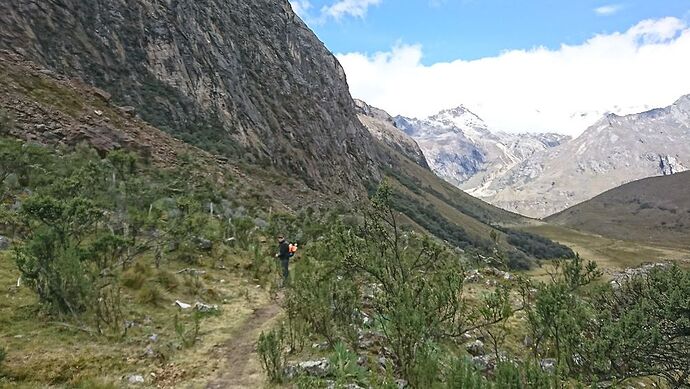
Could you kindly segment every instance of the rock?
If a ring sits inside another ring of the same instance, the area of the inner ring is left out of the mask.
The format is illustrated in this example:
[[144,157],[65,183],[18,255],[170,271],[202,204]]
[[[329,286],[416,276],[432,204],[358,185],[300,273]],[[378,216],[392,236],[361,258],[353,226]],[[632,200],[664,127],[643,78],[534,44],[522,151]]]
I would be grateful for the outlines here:
[[136,108],[131,106],[122,106],[124,107],[119,107],[119,110],[124,114],[132,118],[136,116]]
[[265,220],[260,218],[255,218],[254,221],[254,225],[260,229],[264,230],[269,227],[269,223]]
[[285,368],[285,374],[287,378],[291,379],[301,375],[305,375],[322,378],[328,376],[330,367],[330,362],[326,359],[320,359],[309,361],[301,362],[297,364],[289,365]]
[[388,359],[384,356],[380,356],[378,359],[378,363],[379,365],[382,369],[386,369],[388,365]]
[[483,342],[479,340],[475,340],[475,341],[471,343],[466,346],[466,350],[473,356],[476,356],[483,355],[485,351],[484,348],[484,344]]
[[0,235],[0,250],[6,250],[10,248],[11,243],[10,239],[4,236]]
[[112,96],[111,94],[99,88],[95,88],[94,86],[93,90],[94,94],[105,102],[109,102],[111,100]]
[[667,263],[654,263],[645,265],[635,268],[628,268],[621,272],[617,272],[612,275],[612,279],[611,284],[613,288],[618,288],[625,282],[631,279],[649,274],[653,270],[659,268],[665,268],[671,266]]
[[211,251],[213,248],[213,242],[210,240],[204,238],[198,237],[195,240],[196,246],[197,244],[198,249],[205,251]]
[[195,309],[200,312],[207,313],[211,313],[218,312],[218,306],[216,305],[210,305],[199,302],[196,302],[194,306]]
[[408,383],[406,380],[402,379],[398,379],[395,381],[398,388],[399,389],[403,389],[407,387],[408,387]]
[[483,355],[479,356],[475,356],[472,358],[472,362],[476,367],[479,371],[486,372],[492,370],[494,366],[494,362],[491,356],[486,355]]
[[523,342],[522,342],[525,347],[532,347],[533,345],[533,339],[530,335],[526,335],[523,340]]
[[358,344],[359,348],[364,349],[370,349],[374,347],[380,347],[384,342],[384,336],[382,333],[375,331],[362,331],[358,337]]
[[136,385],[145,383],[144,377],[141,375],[137,375],[139,374],[135,375],[132,375],[128,376],[127,380],[129,384],[134,385]]
[[465,277],[464,282],[467,283],[479,283],[482,281],[483,277],[480,272],[476,269],[474,269],[469,271]]
[[178,300],[176,300],[174,304],[178,306],[179,308],[184,309],[188,309],[192,307],[192,305],[182,302]]
[[540,361],[540,366],[542,369],[544,371],[551,374],[554,374],[556,370],[557,362],[555,359],[544,359]]

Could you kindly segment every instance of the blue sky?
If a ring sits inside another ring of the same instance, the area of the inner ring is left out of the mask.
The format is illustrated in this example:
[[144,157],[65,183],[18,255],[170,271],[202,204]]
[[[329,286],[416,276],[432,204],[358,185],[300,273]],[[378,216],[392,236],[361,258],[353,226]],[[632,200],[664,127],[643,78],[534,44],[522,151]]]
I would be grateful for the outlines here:
[[344,66],[353,95],[394,114],[419,117],[462,104],[480,115],[493,128],[505,131],[553,131],[577,135],[607,112],[626,114],[670,104],[690,91],[690,0],[417,0],[290,0],[296,10]]
[[366,15],[351,15],[344,13],[338,18],[321,19],[321,10],[337,2],[332,0],[311,0],[306,18],[310,26],[332,51],[340,53],[353,52],[373,53],[387,50],[397,43],[420,43],[426,48],[423,63],[428,64],[461,58],[469,60],[496,55],[508,49],[526,49],[536,46],[556,48],[563,44],[578,44],[595,34],[625,30],[641,20],[673,16],[687,20],[690,9],[690,0],[626,0],[619,2],[593,0],[385,0],[369,5]]

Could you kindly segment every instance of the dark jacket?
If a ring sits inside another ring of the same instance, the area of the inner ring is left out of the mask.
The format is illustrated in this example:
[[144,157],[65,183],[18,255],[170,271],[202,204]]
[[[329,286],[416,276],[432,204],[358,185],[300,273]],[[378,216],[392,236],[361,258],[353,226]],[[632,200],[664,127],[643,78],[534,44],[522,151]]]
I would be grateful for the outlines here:
[[289,259],[290,255],[289,250],[289,244],[285,239],[283,242],[279,243],[279,258],[285,260]]

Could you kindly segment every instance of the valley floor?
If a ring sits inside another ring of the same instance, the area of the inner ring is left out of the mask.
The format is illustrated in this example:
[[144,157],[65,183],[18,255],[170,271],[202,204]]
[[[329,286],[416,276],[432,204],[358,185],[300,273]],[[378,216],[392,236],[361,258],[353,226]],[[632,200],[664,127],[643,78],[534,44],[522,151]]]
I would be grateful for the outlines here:
[[[690,250],[674,247],[666,247],[637,242],[613,239],[590,233],[579,231],[535,221],[533,225],[521,227],[522,230],[538,234],[570,247],[584,259],[595,261],[604,272],[604,276],[610,276],[615,272],[649,263],[668,262],[674,262],[685,268],[690,267]],[[546,270],[538,269],[533,272],[538,275],[544,275]]]

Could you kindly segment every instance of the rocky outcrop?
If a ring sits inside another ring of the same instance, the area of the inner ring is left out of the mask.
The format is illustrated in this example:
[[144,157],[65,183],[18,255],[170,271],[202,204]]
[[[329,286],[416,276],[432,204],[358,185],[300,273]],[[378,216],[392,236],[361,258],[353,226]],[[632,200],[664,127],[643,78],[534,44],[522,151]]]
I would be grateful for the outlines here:
[[363,101],[355,99],[359,120],[371,133],[375,137],[423,167],[429,169],[429,166],[425,157],[417,142],[399,128],[392,116],[383,110],[369,105]]
[[182,139],[211,151],[265,166],[270,165],[300,177],[311,186],[331,192],[354,196],[363,188],[360,177],[375,177],[379,151],[369,133],[358,121],[342,68],[335,58],[293,12],[287,0],[202,0],[89,0],[36,1],[32,0],[11,0],[0,3],[0,48],[15,52],[58,73],[80,79],[103,90],[119,106],[133,107],[142,119]]

